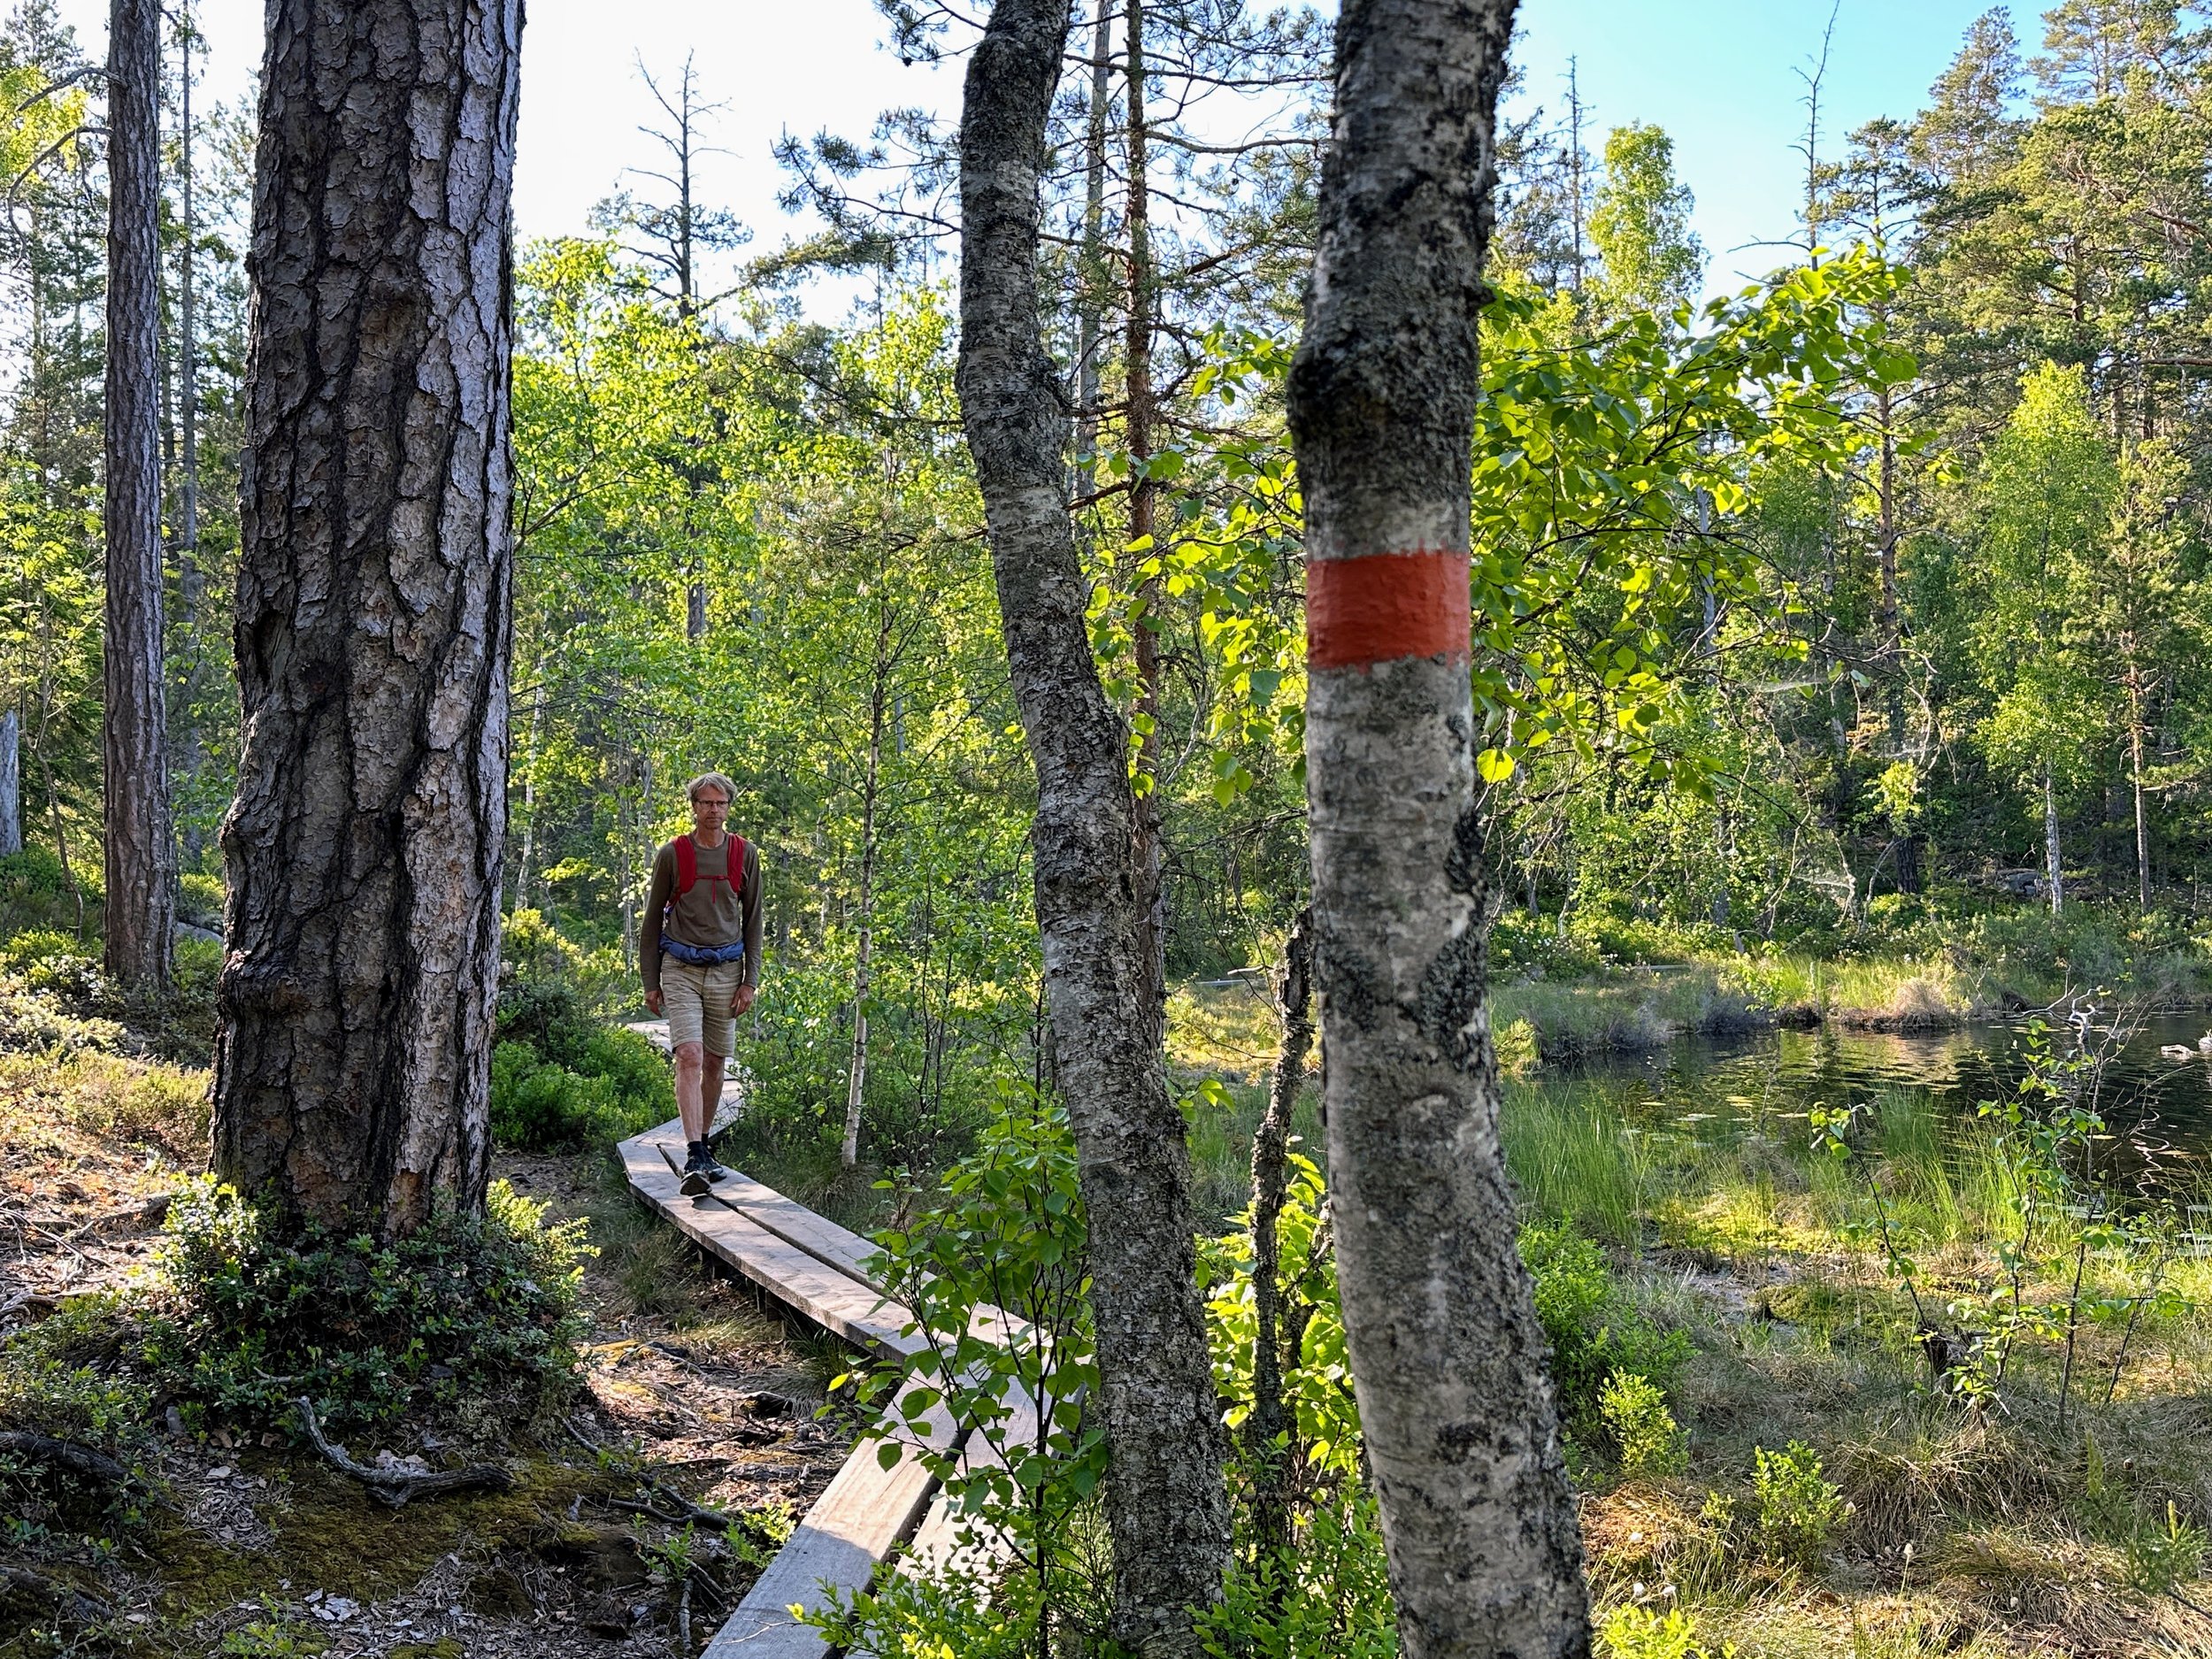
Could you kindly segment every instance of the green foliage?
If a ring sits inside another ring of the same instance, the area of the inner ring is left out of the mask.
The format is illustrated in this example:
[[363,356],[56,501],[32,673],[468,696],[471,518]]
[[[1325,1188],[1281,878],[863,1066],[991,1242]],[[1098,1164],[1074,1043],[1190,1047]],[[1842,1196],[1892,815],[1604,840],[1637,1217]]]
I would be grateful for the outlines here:
[[503,1041],[495,1046],[492,1057],[490,1126],[497,1144],[525,1150],[572,1150],[593,1145],[610,1145],[666,1118],[673,1110],[669,1065],[651,1043],[634,1032],[598,1029],[568,1052],[574,1067],[545,1057],[527,1041]]
[[197,872],[185,871],[179,877],[178,910],[181,919],[212,929],[219,929],[222,924],[227,895],[223,882],[219,877]]
[[1761,1550],[1775,1562],[1809,1566],[1816,1564],[1848,1509],[1839,1488],[1824,1479],[1821,1459],[1806,1442],[1793,1440],[1782,1451],[1755,1448],[1754,1481],[1757,1532]]
[[[871,1430],[887,1468],[903,1455],[916,1456],[937,1477],[958,1516],[962,1540],[994,1540],[1010,1549],[1019,1583],[1013,1609],[993,1607],[991,1629],[1022,1620],[1004,1639],[1071,1617],[1094,1620],[1101,1587],[1080,1551],[1106,1466],[1106,1445],[1094,1405],[1097,1387],[1086,1261],[1087,1226],[1065,1111],[1009,1079],[975,1151],[945,1171],[941,1202],[877,1236],[881,1280],[915,1315],[906,1333],[921,1340],[905,1358],[839,1379],[863,1401],[887,1409]],[[823,1623],[839,1643],[883,1653],[927,1653],[937,1621],[969,1617],[962,1594],[896,1591],[841,1600]],[[964,1463],[948,1426],[978,1437],[996,1455]]]
[[2208,1540],[2205,1528],[2181,1517],[2177,1505],[2170,1499],[2161,1521],[2140,1521],[2129,1533],[2123,1545],[2129,1586],[2148,1595],[2166,1594],[2180,1584],[2196,1579],[2202,1572]]
[[1537,1222],[1523,1228],[1519,1248],[1532,1277],[1535,1309],[1553,1350],[1553,1371],[1563,1416],[1571,1431],[1594,1443],[1604,1428],[1602,1397],[1607,1384],[1616,1372],[1630,1373],[1663,1395],[1690,1354],[1691,1343],[1683,1331],[1663,1331],[1627,1303],[1601,1250],[1567,1220]]
[[1370,1494],[1350,1487],[1338,1502],[1317,1505],[1302,1522],[1287,1561],[1249,1563],[1240,1558],[1226,1577],[1222,1601],[1201,1615],[1198,1626],[1202,1650],[1211,1659],[1390,1659],[1400,1651],[1377,1504]]
[[1624,1604],[1609,1612],[1599,1624],[1597,1650],[1601,1659],[1728,1659],[1735,1651],[1732,1644],[1715,1651],[1698,1641],[1694,1623],[1687,1614],[1676,1608],[1665,1610],[1637,1604]]
[[294,1399],[305,1394],[331,1427],[383,1428],[407,1416],[438,1417],[488,1437],[503,1437],[566,1394],[582,1323],[578,1300],[585,1245],[581,1223],[547,1224],[544,1207],[495,1182],[482,1219],[447,1212],[403,1240],[340,1236],[310,1226],[288,1230],[229,1187],[204,1179],[186,1186],[172,1203],[155,1279],[136,1312],[143,1325],[136,1362],[198,1422],[265,1425],[285,1421]]
[[503,933],[503,975],[497,1005],[489,1118],[496,1143],[526,1150],[568,1150],[612,1142],[664,1120],[672,1113],[672,1080],[667,1062],[648,1039],[627,1030],[609,1027],[588,1001],[586,955],[533,910],[511,914]]
[[1672,139],[1661,128],[1646,123],[1633,122],[1613,129],[1604,147],[1603,176],[1590,217],[1590,237],[1604,265],[1597,297],[1603,311],[1613,316],[1648,311],[1663,311],[1692,301],[1704,274],[1704,251],[1689,226],[1694,203],[1691,191],[1676,177]]
[[[1288,1155],[1289,1180],[1277,1223],[1281,1317],[1300,1321],[1298,1348],[1281,1366],[1282,1397],[1292,1416],[1294,1441],[1279,1451],[1314,1475],[1348,1478],[1357,1474],[1361,1453],[1358,1420],[1333,1255],[1320,1236],[1325,1197],[1323,1175],[1310,1159],[1294,1151]],[[1243,1427],[1254,1405],[1254,1356],[1257,1333],[1248,1209],[1245,1226],[1200,1244],[1200,1280],[1208,1295],[1209,1332],[1217,1392],[1229,1404],[1224,1419],[1233,1430]]]
[[1670,1410],[1664,1392],[1641,1375],[1617,1369],[1607,1379],[1600,1393],[1600,1416],[1617,1450],[1622,1473],[1632,1477],[1653,1478],[1678,1474],[1687,1466],[1688,1438]]
[[128,1339],[127,1311],[119,1298],[106,1294],[69,1299],[49,1318],[11,1333],[0,1345],[0,1424],[103,1448],[121,1448],[143,1424],[143,1394],[116,1371]]

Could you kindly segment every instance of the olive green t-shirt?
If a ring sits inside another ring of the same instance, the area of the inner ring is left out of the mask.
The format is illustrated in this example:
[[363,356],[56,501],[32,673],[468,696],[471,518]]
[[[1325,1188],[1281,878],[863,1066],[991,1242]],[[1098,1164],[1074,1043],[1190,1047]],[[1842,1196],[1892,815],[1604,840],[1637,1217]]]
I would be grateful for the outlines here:
[[647,991],[660,989],[662,958],[660,946],[664,907],[669,934],[686,944],[709,949],[744,941],[742,984],[757,984],[762,926],[758,848],[748,841],[738,880],[730,879],[729,856],[738,839],[726,833],[719,846],[711,849],[694,843],[696,865],[695,885],[679,895],[675,843],[664,843],[655,861],[640,941],[641,965]]

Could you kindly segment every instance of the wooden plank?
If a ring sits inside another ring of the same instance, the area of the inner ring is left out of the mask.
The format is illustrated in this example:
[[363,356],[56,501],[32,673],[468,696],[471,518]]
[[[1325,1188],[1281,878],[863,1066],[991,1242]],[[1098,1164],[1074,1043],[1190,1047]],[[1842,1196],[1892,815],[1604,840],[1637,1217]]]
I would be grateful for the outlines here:
[[[877,1248],[870,1240],[820,1216],[740,1171],[733,1170],[725,1180],[716,1184],[710,1195],[719,1203],[879,1293],[885,1288],[869,1271],[866,1263]],[[680,1120],[648,1131],[638,1138],[658,1148],[672,1164],[683,1143]]]
[[[887,1471],[879,1463],[878,1443],[858,1446],[780,1552],[770,1563],[705,1651],[705,1659],[821,1659],[829,1650],[819,1631],[798,1624],[788,1609],[795,1603],[813,1612],[827,1605],[831,1591],[851,1592],[866,1588],[880,1563],[914,1530],[936,1484],[910,1445],[902,1446],[900,1459]],[[918,1426],[926,1440],[941,1448],[954,1445],[958,1431],[941,1402],[927,1413]],[[895,1403],[893,1416],[905,1420]]]
[[[1002,1536],[986,1535],[964,1544],[957,1535],[964,1522],[948,1494],[939,1491],[900,1563],[900,1571],[917,1577],[936,1577],[949,1571],[986,1575],[1012,1557],[1011,1547]],[[1039,1430],[1040,1405],[1027,1389],[1018,1385],[1008,1402],[1012,1409],[1001,1426],[999,1443],[1018,1447],[1034,1444]],[[956,1463],[961,1473],[1005,1465],[997,1448],[983,1434],[971,1432]]]
[[[740,1171],[733,1171],[726,1180],[714,1186],[710,1199],[880,1294],[888,1295],[881,1281],[869,1272],[866,1263],[878,1249],[872,1241],[820,1216]],[[970,1333],[986,1342],[1003,1343],[1025,1339],[1028,1331],[1025,1323],[987,1303],[974,1310]],[[658,1148],[673,1170],[680,1170],[676,1154],[683,1146],[680,1120],[673,1120],[642,1133],[637,1140]]]
[[680,1192],[679,1179],[659,1150],[634,1139],[618,1146],[631,1187],[660,1210],[680,1231],[763,1288],[848,1341],[881,1355],[904,1355],[923,1348],[920,1336],[902,1334],[909,1318],[905,1310],[725,1207],[690,1199]]

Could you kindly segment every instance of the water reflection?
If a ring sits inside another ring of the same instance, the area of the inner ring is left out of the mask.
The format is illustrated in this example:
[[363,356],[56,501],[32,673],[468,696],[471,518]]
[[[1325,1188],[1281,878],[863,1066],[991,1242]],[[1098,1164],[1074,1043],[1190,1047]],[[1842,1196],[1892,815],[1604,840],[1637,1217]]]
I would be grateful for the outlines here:
[[[1642,1122],[1668,1121],[1704,1137],[1732,1139],[1748,1128],[1774,1132],[1776,1118],[1800,1118],[1815,1104],[1836,1106],[1874,1101],[1890,1090],[1922,1091],[1953,1125],[1973,1122],[1978,1102],[2009,1096],[2024,1071],[2024,1030],[2016,1023],[1919,1034],[1841,1030],[1778,1031],[1727,1040],[1686,1038],[1644,1056],[1601,1056],[1578,1065],[1547,1068],[1537,1087],[1587,1089],[1624,1116]],[[2194,1186],[2212,1174],[2212,1058],[2196,1051],[2208,1025],[2206,1013],[2139,1017],[2114,1033],[2108,1010],[2093,1019],[2086,1034],[2056,1024],[2052,1041],[2062,1052],[2079,1042],[2102,1057],[2085,1091],[2114,1131],[2106,1173],[2119,1185]],[[2177,1062],[2161,1054],[2170,1045],[2188,1048],[2191,1057]]]

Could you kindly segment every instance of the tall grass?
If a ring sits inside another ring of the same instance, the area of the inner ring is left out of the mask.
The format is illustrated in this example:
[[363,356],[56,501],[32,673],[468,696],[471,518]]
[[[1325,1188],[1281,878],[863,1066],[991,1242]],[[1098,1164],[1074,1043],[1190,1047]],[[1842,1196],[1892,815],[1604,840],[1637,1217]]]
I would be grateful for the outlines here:
[[1591,1235],[1632,1248],[1641,1243],[1644,1217],[1653,1213],[1670,1184],[1655,1154],[1655,1137],[1609,1111],[1595,1091],[1571,1085],[1535,1084],[1510,1087],[1500,1125],[1507,1164],[1530,1212],[1545,1218],[1569,1218]]
[[1884,1090],[1870,1102],[1853,1134],[1860,1156],[1844,1164],[1815,1152],[1801,1114],[1767,1113],[1688,1125],[1640,1111],[1620,1087],[1590,1083],[1542,1082],[1509,1085],[1501,1125],[1508,1166],[1531,1215],[1571,1219],[1591,1235],[1631,1249],[1647,1242],[1652,1227],[1679,1240],[1736,1247],[1793,1231],[1832,1238],[1864,1236],[1886,1220],[1897,1243],[1916,1248],[1982,1243],[2020,1234],[2019,1198],[1993,1134],[1978,1121],[1948,1117],[1924,1088]]

